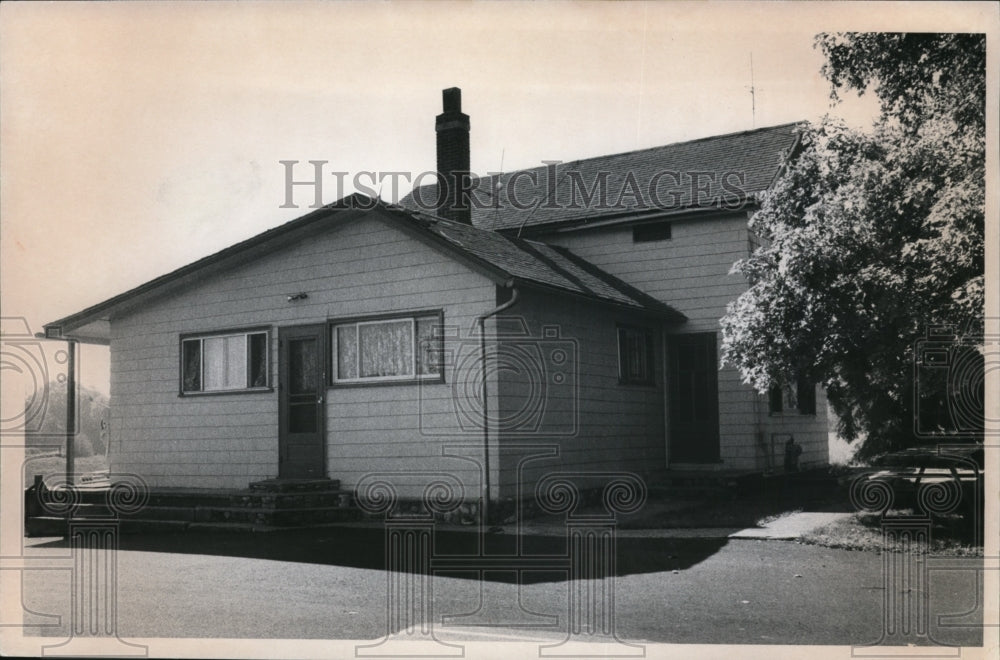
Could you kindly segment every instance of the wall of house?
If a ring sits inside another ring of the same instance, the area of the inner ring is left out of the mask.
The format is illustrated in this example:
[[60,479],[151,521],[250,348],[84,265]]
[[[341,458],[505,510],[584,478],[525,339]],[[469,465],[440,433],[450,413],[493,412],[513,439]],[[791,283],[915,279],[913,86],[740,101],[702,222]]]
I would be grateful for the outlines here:
[[[608,306],[522,289],[519,302],[498,321],[498,327],[505,331],[493,368],[498,368],[501,408],[495,420],[500,438],[500,497],[533,496],[536,480],[553,472],[624,472],[644,473],[664,463],[663,375],[660,342],[654,342],[654,386],[619,384],[617,327],[619,323],[649,327],[659,338],[661,322]],[[528,367],[530,354],[541,367],[533,371]],[[517,336],[518,326],[525,328],[524,336]]]
[[[154,486],[240,488],[278,474],[278,396],[276,391],[179,397],[179,338],[180,334],[261,326],[271,328],[270,384],[277,384],[277,327],[322,322],[335,318],[425,309],[443,309],[446,326],[466,334],[476,315],[496,305],[494,283],[382,220],[370,217],[321,233],[248,264],[214,276],[112,321],[111,351],[111,417],[113,470],[141,474]],[[474,497],[482,479],[474,463],[442,457],[442,444],[481,439],[481,429],[463,429],[453,409],[450,376],[445,384],[329,388],[327,392],[327,475],[352,488],[366,473],[392,471],[442,471],[458,476]],[[307,291],[308,299],[289,303],[287,295]],[[424,474],[415,479],[425,483],[431,478]]]
[[828,404],[819,387],[817,386],[816,411],[814,415],[802,415],[794,411],[769,415],[766,397],[761,397],[761,440],[758,444],[758,461],[764,468],[779,472],[784,469],[784,448],[789,436],[794,436],[794,442],[802,447],[802,452],[799,458],[799,469],[829,465],[829,439],[827,422]]
[[[634,243],[631,228],[609,228],[543,235],[537,239],[562,246],[684,313],[689,318],[685,324],[667,327],[667,333],[717,332],[717,351],[721,351],[719,320],[725,313],[727,304],[747,289],[742,275],[729,273],[733,263],[749,254],[750,241],[746,212],[735,212],[715,217],[673,221],[670,240]],[[772,420],[767,413],[767,399],[741,383],[738,371],[727,366],[718,373],[720,445],[721,463],[695,466],[701,469],[757,470],[766,468],[766,455],[758,439],[773,433],[794,433],[797,441],[804,445],[803,461],[822,462],[827,451],[825,405],[821,392],[817,397],[817,416],[787,416]]]

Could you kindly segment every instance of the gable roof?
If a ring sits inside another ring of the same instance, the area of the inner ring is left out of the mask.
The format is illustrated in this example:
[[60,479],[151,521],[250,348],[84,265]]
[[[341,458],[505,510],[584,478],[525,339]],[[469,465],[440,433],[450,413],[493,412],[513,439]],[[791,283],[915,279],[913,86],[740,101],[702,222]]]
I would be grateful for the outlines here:
[[388,220],[414,237],[442,250],[500,284],[534,287],[655,314],[674,321],[686,319],[681,313],[565,250],[533,241],[511,238],[490,231],[411,211],[357,194],[355,194],[257,235],[83,310],[44,325],[46,335],[72,337],[88,343],[108,343],[110,316],[137,306],[164,293],[201,280],[208,275],[246,263],[260,254],[268,253],[336,224],[353,221],[371,215]]
[[[570,226],[598,218],[731,208],[755,202],[756,195],[770,187],[798,139],[797,129],[803,122],[796,122],[616,154],[533,168],[479,178],[472,182],[472,219],[474,226],[498,231],[513,231]],[[416,188],[399,203],[406,208],[432,211],[438,188],[435,183]],[[602,201],[600,194],[589,194],[603,189],[605,197]]]
[[452,249],[493,269],[505,280],[512,280],[514,284],[548,288],[604,302],[645,310],[680,321],[686,318],[674,309],[563,248],[536,241],[511,237],[495,232],[390,205],[382,207],[389,213],[410,222]]

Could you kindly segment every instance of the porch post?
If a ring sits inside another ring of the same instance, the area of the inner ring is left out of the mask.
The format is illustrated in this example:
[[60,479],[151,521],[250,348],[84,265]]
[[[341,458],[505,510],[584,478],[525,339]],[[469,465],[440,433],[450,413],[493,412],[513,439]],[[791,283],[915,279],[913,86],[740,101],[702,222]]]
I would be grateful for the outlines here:
[[76,340],[67,338],[67,368],[66,411],[66,484],[74,484],[75,460],[75,452],[74,443],[76,432]]

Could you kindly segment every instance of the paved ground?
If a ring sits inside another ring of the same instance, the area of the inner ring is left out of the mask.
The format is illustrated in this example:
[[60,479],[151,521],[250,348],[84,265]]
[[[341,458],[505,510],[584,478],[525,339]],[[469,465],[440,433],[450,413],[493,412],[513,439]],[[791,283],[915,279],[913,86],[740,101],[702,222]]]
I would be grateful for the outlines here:
[[[281,534],[197,534],[123,539],[118,558],[118,628],[121,638],[186,637],[341,639],[381,640],[389,634],[399,637],[399,627],[387,624],[387,581],[384,532],[379,528],[329,529]],[[884,590],[884,558],[876,553],[843,551],[783,541],[724,537],[694,539],[629,529],[617,542],[614,588],[613,595],[615,629],[619,638],[634,643],[822,644],[852,645],[879,641],[886,597],[905,598],[906,589]],[[571,592],[577,587],[610,590],[613,580],[569,582],[565,572],[543,566],[566,553],[565,535],[538,534],[521,538],[521,554],[539,558],[537,570],[522,573],[519,585],[511,560],[495,559],[483,573],[483,562],[473,562],[469,570],[444,572],[433,577],[431,607],[421,613],[421,622],[444,640],[543,641],[550,644],[565,641]],[[959,571],[932,571],[926,587],[930,636],[912,637],[897,642],[979,645],[975,614],[970,627],[942,627],[937,616],[975,610],[975,569],[982,561],[970,558]],[[31,631],[57,638],[66,637],[70,600],[70,571],[27,571],[22,584],[27,622],[41,622],[38,613],[60,614],[58,625]],[[438,534],[435,557],[473,552],[479,535],[452,531]],[[489,540],[488,554],[509,556],[518,551],[516,537],[502,534]],[[67,555],[62,540],[32,540],[32,554]],[[784,523],[784,528],[812,525],[815,519],[800,516]],[[586,600],[586,591],[573,593]]]
[[815,529],[851,517],[852,513],[830,512],[803,512],[799,511],[779,517],[760,526],[747,528],[729,534],[729,538],[740,539],[754,539],[791,540],[798,539]]

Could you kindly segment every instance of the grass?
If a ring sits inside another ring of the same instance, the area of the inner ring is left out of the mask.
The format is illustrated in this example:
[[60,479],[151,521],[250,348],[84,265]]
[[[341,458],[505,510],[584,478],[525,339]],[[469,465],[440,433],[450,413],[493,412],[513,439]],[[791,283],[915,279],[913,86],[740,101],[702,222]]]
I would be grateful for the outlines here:
[[[848,518],[819,528],[804,536],[800,542],[827,547],[878,552],[901,552],[905,547],[897,540],[891,540],[887,543],[883,537],[881,514],[856,513]],[[946,516],[934,520],[930,535],[930,542],[925,551],[931,554],[945,556],[982,556],[983,550],[981,543],[976,544],[971,528],[958,516]],[[908,515],[910,511],[892,511],[889,515]]]

